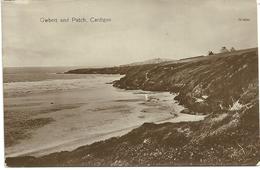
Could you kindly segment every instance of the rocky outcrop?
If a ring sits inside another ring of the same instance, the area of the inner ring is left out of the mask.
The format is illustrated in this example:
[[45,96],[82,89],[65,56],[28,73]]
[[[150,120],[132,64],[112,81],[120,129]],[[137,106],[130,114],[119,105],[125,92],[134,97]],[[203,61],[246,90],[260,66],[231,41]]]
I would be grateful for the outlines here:
[[121,73],[126,75],[121,79],[113,83],[115,87],[127,89],[139,89],[155,91],[168,91],[177,93],[176,99],[188,108],[187,112],[199,113],[208,115],[203,121],[195,122],[169,123],[158,124],[146,123],[123,136],[113,138],[82,147],[70,152],[60,152],[37,158],[28,156],[26,157],[6,158],[6,162],[8,166],[141,166],[164,165],[256,165],[260,157],[259,124],[258,91],[258,64],[257,49],[250,49],[243,51],[237,51],[233,53],[226,53],[191,59],[187,61],[161,64],[140,66]]

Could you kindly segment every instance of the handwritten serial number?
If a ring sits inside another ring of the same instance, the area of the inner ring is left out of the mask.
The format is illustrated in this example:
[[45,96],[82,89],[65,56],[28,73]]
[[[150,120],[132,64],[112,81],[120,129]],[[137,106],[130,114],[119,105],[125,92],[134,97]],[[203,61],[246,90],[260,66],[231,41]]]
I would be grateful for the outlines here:
[[238,21],[247,21],[247,22],[251,20],[248,18],[238,18]]

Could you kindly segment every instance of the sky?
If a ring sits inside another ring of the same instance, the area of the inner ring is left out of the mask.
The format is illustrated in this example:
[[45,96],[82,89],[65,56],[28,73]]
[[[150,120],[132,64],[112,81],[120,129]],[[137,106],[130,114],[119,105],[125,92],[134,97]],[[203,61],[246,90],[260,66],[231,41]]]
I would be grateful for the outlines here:
[[[255,0],[108,0],[11,0],[2,2],[3,55],[3,59],[4,67],[62,66],[112,66],[124,64],[156,58],[178,59],[202,55],[206,55],[209,50],[217,52],[224,46],[231,48],[241,49],[257,47],[257,13]],[[102,23],[76,23],[72,22],[64,23],[44,23],[39,20],[42,18],[68,18],[74,17],[83,18],[97,17],[110,18],[112,22]]]

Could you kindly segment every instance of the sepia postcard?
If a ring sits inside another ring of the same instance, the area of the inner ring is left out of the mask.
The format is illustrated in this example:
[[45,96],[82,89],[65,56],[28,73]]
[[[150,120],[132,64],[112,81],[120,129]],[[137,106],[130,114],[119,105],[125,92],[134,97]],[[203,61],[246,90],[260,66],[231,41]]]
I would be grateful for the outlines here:
[[227,165],[238,166],[246,165],[255,166],[260,163],[259,106],[257,23],[257,5],[256,0],[50,0],[2,0],[2,23],[4,127],[4,144],[5,166],[10,167],[62,167],[175,166],[223,166]]

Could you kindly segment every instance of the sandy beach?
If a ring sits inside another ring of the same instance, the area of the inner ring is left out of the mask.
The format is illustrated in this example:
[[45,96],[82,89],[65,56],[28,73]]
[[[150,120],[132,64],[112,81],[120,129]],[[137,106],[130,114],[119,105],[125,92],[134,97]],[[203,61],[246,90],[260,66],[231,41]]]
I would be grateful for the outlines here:
[[[53,80],[38,82],[31,82],[31,86],[24,82],[20,82],[14,86],[5,86],[6,91],[11,90],[11,94],[6,95],[5,100],[6,150],[6,156],[15,156],[28,155],[39,156],[58,151],[69,151],[83,145],[110,138],[123,135],[146,122],[152,122],[159,123],[168,122],[195,121],[203,119],[204,116],[189,115],[180,113],[184,108],[174,101],[174,95],[167,92],[148,92],[137,90],[126,90],[118,89],[107,83],[115,80],[119,76],[104,76],[100,75],[90,79],[73,79],[61,81]],[[24,89],[22,86],[33,89],[27,94],[28,89]],[[172,112],[176,113],[173,116]]]

